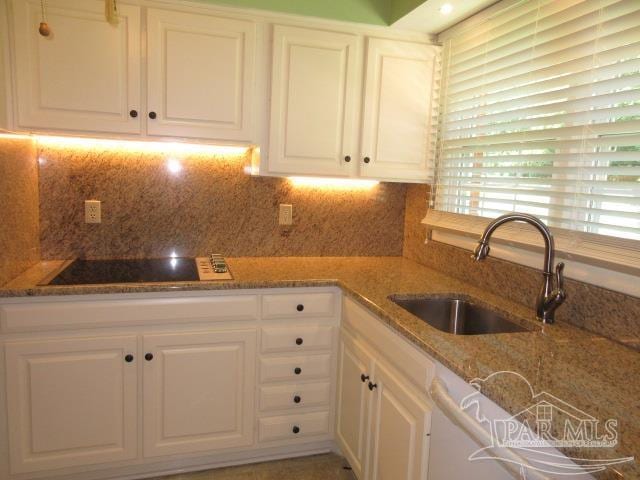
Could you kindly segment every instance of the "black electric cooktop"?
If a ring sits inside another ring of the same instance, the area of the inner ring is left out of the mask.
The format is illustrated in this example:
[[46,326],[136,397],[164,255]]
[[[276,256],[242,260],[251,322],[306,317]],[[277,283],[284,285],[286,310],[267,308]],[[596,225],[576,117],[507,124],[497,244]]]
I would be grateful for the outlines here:
[[180,258],[140,259],[106,260],[85,260],[79,259],[75,260],[50,281],[45,284],[50,285],[108,284],[115,283],[170,282],[191,281],[199,281],[199,276],[195,258]]

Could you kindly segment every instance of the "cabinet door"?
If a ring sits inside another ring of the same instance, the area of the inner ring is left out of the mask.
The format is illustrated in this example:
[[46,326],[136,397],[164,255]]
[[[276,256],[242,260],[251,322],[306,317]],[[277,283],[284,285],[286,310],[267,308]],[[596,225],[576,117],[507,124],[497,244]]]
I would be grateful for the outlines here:
[[361,153],[360,163],[362,176],[393,180],[425,181],[430,178],[435,152],[431,145],[430,134],[432,118],[432,87],[438,47],[417,43],[369,38],[368,43]]
[[144,453],[145,457],[215,450],[252,444],[254,431],[254,385],[256,334],[254,330],[230,331],[148,335],[144,336]]
[[427,478],[428,453],[431,410],[425,401],[417,397],[408,387],[403,384],[397,373],[393,373],[380,363],[376,363],[374,383],[375,400],[372,409],[371,433],[372,437],[368,479],[377,480],[423,480]]
[[368,352],[359,344],[354,341],[353,337],[343,330],[339,347],[338,406],[336,435],[342,450],[357,477],[363,479],[367,443],[369,404],[372,397],[367,387],[368,377],[372,375],[373,362]]
[[48,470],[73,466],[94,464],[135,458],[137,454],[137,379],[136,336],[51,339],[46,341],[10,343],[6,345],[10,470],[13,474]]
[[128,133],[140,133],[140,115],[130,116],[130,110],[139,110],[140,70],[140,8],[130,5],[118,4],[119,22],[116,26],[106,23],[103,0],[47,0],[47,20],[53,33],[45,38],[38,33],[41,11],[40,0],[20,0],[13,2],[13,17],[17,96],[18,126],[44,129]]
[[[360,39],[355,35],[282,26],[274,26],[271,119],[269,170],[277,173],[346,176],[354,172],[356,161],[357,133],[356,114],[359,103],[360,53]],[[350,157],[350,162],[345,161],[346,156]]]
[[203,15],[153,9],[149,9],[147,14],[148,74],[148,133],[154,135],[167,135],[229,140],[252,140],[252,115],[256,29],[254,22],[234,20]]

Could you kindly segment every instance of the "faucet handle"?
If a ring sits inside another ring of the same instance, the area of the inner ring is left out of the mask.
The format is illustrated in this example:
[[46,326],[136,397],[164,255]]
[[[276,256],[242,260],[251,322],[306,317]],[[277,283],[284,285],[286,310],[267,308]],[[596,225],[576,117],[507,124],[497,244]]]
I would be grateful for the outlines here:
[[564,290],[564,275],[563,273],[565,265],[562,261],[556,265],[556,288],[559,290]]

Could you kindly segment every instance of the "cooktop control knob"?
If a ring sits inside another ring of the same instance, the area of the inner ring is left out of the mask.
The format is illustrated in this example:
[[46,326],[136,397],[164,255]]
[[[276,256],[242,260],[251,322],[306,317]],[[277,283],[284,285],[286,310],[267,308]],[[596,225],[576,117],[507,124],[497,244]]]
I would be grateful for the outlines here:
[[222,255],[218,254],[211,254],[209,258],[210,258],[211,267],[215,273],[226,273],[228,270],[225,259]]
[[232,276],[225,259],[222,254],[211,254],[205,257],[199,257],[196,259],[196,263],[198,270],[199,277],[201,281],[218,280],[231,280]]

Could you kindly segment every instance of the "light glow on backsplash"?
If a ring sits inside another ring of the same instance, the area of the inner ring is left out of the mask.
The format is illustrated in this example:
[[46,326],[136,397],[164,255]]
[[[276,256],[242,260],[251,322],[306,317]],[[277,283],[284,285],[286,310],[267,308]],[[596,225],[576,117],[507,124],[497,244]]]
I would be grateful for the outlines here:
[[166,164],[167,166],[167,170],[171,173],[175,175],[179,174],[182,171],[183,167],[180,161],[174,158],[170,158],[167,162]]
[[191,143],[169,142],[162,142],[131,140],[87,138],[81,137],[47,136],[37,135],[34,137],[39,145],[45,146],[65,148],[100,149],[108,149],[120,151],[161,153],[186,154],[241,155],[245,154],[249,148],[238,146],[225,146]]
[[288,177],[289,181],[296,187],[306,187],[330,190],[370,190],[379,184],[379,182],[375,180],[354,179],[332,178],[310,177]]

